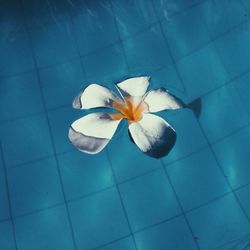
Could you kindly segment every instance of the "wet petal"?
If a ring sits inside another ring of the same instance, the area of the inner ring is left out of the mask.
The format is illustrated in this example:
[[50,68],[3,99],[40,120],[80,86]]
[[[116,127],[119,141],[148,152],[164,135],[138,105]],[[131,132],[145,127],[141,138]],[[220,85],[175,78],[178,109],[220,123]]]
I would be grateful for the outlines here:
[[69,131],[69,138],[73,145],[78,149],[83,152],[91,154],[96,154],[103,150],[106,145],[108,144],[109,140],[109,139],[98,138],[87,136],[79,132],[77,132],[72,128],[70,128]]
[[129,96],[134,96],[134,97],[138,96],[142,96],[146,93],[149,83],[149,77],[133,77],[135,78],[130,78],[123,81],[117,84],[118,89],[120,92],[124,97]]
[[92,84],[87,87],[81,92],[77,95],[73,102],[73,107],[77,109],[85,109],[96,108],[107,107],[112,108],[113,104],[117,102],[122,104],[122,101],[114,92],[107,88],[97,84]]
[[131,123],[129,126],[129,130],[133,139],[135,143],[142,151],[150,156],[155,158],[159,158],[164,156],[168,154],[174,145],[176,140],[176,135],[175,131],[165,120],[158,116],[151,114],[144,114],[143,118],[139,122]]
[[173,95],[169,93],[166,89],[162,88],[161,88],[154,90],[150,91],[147,93],[145,99],[144,97],[144,101],[148,106],[148,108],[150,112],[157,112],[168,109],[176,109],[183,108],[184,106],[183,102],[179,99]]
[[80,150],[87,153],[94,154],[100,152],[108,143],[114,134],[122,118],[121,116],[118,116],[111,113],[93,113],[85,116],[73,122],[69,131],[69,138],[73,145],[77,147]]

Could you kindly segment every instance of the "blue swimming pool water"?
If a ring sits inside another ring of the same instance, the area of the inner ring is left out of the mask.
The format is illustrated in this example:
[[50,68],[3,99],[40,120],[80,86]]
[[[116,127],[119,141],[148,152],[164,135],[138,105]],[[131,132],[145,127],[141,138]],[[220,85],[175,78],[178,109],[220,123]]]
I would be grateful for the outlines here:
[[[92,249],[107,250],[238,250],[249,249],[250,239],[250,50],[250,0],[245,0],[35,0],[0,0],[0,176],[0,250],[88,250]],[[89,155],[78,152],[70,143],[67,135],[70,124],[86,112],[72,109],[71,104],[76,94],[88,84],[94,82],[113,88],[113,83],[126,77],[151,75],[151,88],[164,87],[187,103],[193,103],[193,108],[160,113],[176,130],[178,141],[168,156],[158,160],[143,155],[129,139],[126,128],[119,130],[106,149],[97,155]]]

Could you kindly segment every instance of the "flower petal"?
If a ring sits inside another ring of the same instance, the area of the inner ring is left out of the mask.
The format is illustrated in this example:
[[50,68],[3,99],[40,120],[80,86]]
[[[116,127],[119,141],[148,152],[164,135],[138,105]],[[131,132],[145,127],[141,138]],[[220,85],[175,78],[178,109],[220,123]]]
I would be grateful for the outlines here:
[[72,143],[80,150],[87,153],[94,154],[100,152],[108,143],[114,134],[122,118],[111,113],[93,113],[85,116],[73,122],[69,131],[69,138]]
[[130,78],[123,81],[117,84],[118,89],[124,97],[129,96],[142,96],[146,93],[149,83],[149,77],[133,77],[135,78]]
[[96,108],[107,107],[112,108],[114,102],[122,103],[122,101],[114,92],[109,89],[97,84],[92,84],[87,87],[81,92],[77,95],[73,102],[73,107],[77,109],[85,109]]
[[77,132],[72,128],[70,128],[69,131],[69,138],[73,145],[79,150],[86,153],[92,154],[96,154],[103,150],[106,145],[108,144],[109,140],[109,139],[98,138],[87,136],[79,132]]
[[165,120],[158,116],[151,114],[144,114],[143,118],[139,122],[131,123],[129,126],[129,130],[134,141],[139,148],[145,153],[152,157],[159,158],[164,156],[170,152],[175,143],[176,139],[176,135],[175,131]]
[[183,102],[179,99],[173,95],[163,88],[160,88],[155,90],[149,91],[144,99],[144,101],[148,106],[150,112],[157,112],[168,109],[176,109],[183,108],[184,106]]

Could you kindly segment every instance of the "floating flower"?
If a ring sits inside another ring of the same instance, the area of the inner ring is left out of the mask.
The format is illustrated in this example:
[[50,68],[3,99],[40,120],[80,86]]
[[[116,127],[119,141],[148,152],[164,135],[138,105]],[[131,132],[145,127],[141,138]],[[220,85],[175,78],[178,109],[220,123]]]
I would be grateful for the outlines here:
[[[97,84],[91,84],[87,87],[77,96],[73,102],[73,107],[77,109],[109,108],[111,112],[98,112],[89,114],[73,122],[69,130],[69,138],[73,145],[83,152],[91,154],[99,153],[108,143],[113,136],[121,120],[126,119],[128,126],[129,134],[133,142],[146,154],[152,157],[158,158],[167,154],[175,143],[176,137],[175,131],[169,123],[162,118],[152,113],[172,109],[178,109],[183,107],[183,103],[177,98],[163,88],[147,91],[149,83],[149,77],[133,77],[125,80],[116,84],[116,88],[122,97],[117,96],[114,92],[107,88]],[[111,111],[116,111],[115,113]]]

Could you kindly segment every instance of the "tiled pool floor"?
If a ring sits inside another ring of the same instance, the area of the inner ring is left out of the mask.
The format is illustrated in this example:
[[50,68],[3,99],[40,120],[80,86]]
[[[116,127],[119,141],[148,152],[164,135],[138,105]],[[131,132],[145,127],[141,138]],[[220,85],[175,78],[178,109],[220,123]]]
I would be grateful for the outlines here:
[[[198,250],[239,250],[248,249],[250,244],[250,18],[250,0],[64,0],[1,0],[0,5],[0,224],[0,250]],[[196,100],[199,105],[199,113],[186,109],[161,113],[177,131],[177,142],[170,154],[162,159],[158,160],[145,156],[130,142],[126,129],[118,131],[106,150],[95,156],[80,153],[70,143],[67,136],[69,124],[85,113],[71,108],[71,103],[76,94],[91,81],[112,87],[114,82],[127,76],[151,75],[151,88],[163,86],[188,103]]]

